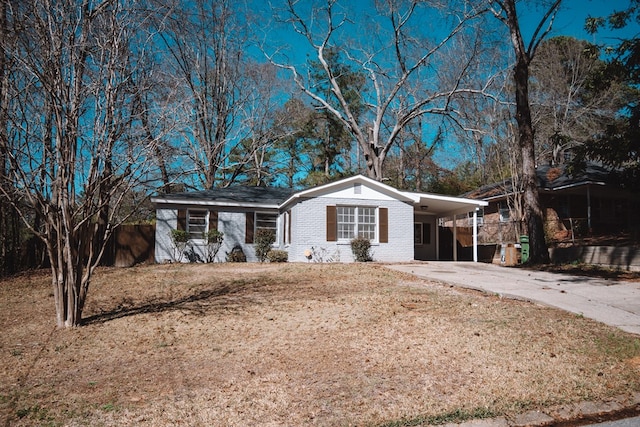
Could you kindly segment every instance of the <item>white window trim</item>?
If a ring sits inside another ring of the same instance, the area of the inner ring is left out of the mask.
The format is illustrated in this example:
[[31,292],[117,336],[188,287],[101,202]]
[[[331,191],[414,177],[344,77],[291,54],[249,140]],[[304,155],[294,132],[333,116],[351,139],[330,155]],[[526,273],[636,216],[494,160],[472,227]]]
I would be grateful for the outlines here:
[[291,215],[291,210],[287,210],[282,216],[283,220],[282,224],[283,228],[282,230],[283,236],[283,244],[287,247],[291,245],[292,241],[291,230],[292,232]]
[[[351,240],[358,235],[357,231],[358,221],[358,210],[364,208],[370,208],[374,209],[375,215],[375,238],[370,240],[371,244],[379,245],[380,228],[379,211],[379,206],[363,205],[348,205],[337,205],[335,209],[344,208],[355,208],[354,219],[355,217],[355,224],[354,237],[352,238],[340,238],[338,235],[338,230],[336,230],[337,244],[350,244]],[[338,214],[336,211],[336,227],[338,227],[340,223],[338,219]]]
[[[269,215],[275,216],[275,229],[274,227],[275,235],[275,243],[271,246],[275,247],[279,245],[280,233],[280,216],[278,212],[262,211],[254,211],[254,239],[259,228],[258,225],[258,220],[257,216],[260,214]],[[265,227],[260,227],[263,228]]]
[[203,236],[197,237],[193,237],[191,234],[190,228],[191,223],[190,221],[191,217],[191,213],[196,211],[201,212],[205,212],[204,220],[204,233],[209,229],[210,211],[204,209],[200,209],[194,208],[196,209],[186,209],[186,230],[189,235],[189,240],[196,242],[203,242],[204,240]]

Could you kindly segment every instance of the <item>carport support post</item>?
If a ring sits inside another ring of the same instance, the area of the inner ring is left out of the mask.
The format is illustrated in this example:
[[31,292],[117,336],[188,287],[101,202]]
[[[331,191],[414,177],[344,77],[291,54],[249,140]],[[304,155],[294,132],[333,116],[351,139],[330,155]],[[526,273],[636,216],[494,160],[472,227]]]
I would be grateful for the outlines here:
[[453,261],[457,261],[457,214],[454,214],[453,217]]
[[477,216],[478,208],[476,208],[473,212],[473,260],[474,262],[478,262],[478,229]]
[[436,217],[435,228],[436,231],[435,236],[435,242],[436,260],[440,261],[440,250],[439,252],[440,246],[440,242],[439,244],[440,238],[440,225],[439,227],[440,222],[440,218]]
[[[587,185],[587,218],[588,226],[587,228],[589,233],[591,233],[592,226],[591,221],[591,202],[590,185]],[[573,232],[573,227],[572,230]]]

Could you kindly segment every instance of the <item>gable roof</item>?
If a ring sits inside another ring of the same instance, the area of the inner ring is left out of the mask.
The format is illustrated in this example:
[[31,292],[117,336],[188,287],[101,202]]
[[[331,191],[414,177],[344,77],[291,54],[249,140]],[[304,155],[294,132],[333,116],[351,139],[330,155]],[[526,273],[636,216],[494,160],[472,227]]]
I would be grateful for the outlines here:
[[357,175],[338,181],[295,193],[280,206],[285,206],[300,198],[316,197],[317,196],[349,187],[356,183],[364,185],[396,199],[413,205],[415,209],[427,214],[442,216],[450,216],[456,214],[465,214],[474,210],[479,207],[489,205],[485,201],[428,193],[419,193],[399,190],[376,180],[360,175]]
[[[536,173],[538,181],[538,187],[540,191],[556,191],[588,185],[597,185],[601,186],[610,185],[616,185],[615,175],[611,169],[599,164],[593,163],[588,163],[583,171],[575,174],[570,174],[567,170],[567,165],[541,165],[536,168]],[[512,177],[500,182],[486,185],[463,195],[465,197],[484,200],[499,199],[509,195],[513,194],[517,191],[514,187]]]
[[287,188],[271,187],[231,186],[224,188],[216,188],[207,190],[167,194],[151,198],[154,203],[210,205],[214,206],[218,205],[242,207],[253,207],[257,206],[267,208],[276,208],[296,190]]
[[297,199],[314,197],[341,189],[350,187],[354,184],[363,184],[382,193],[399,200],[414,203],[417,201],[416,197],[375,180],[361,175],[355,175],[350,177],[294,193],[287,200],[282,203],[282,206],[285,206]]
[[282,208],[298,200],[316,197],[348,188],[356,184],[361,184],[397,200],[405,202],[424,213],[435,215],[446,216],[473,211],[475,208],[488,205],[486,201],[427,193],[418,193],[398,190],[388,185],[362,175],[356,175],[341,180],[304,190],[297,191],[289,188],[267,187],[252,187],[236,186],[199,191],[175,193],[152,197],[152,203],[163,204],[199,206],[219,206],[278,209]]

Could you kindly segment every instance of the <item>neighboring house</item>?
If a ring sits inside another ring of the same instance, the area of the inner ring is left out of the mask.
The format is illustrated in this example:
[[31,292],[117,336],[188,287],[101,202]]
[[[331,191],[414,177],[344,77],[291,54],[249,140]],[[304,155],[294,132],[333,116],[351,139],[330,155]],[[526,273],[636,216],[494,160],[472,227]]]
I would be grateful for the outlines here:
[[[617,234],[638,229],[637,219],[640,206],[638,195],[626,190],[614,172],[604,166],[592,163],[587,165],[583,172],[572,175],[568,173],[566,165],[540,165],[537,169],[540,199],[545,215],[547,238],[560,241],[588,234],[596,235]],[[485,186],[464,195],[465,197],[487,201],[489,205],[484,209],[480,237],[482,243],[497,243],[518,242],[518,235],[525,228],[519,222],[520,216],[517,209],[517,197],[520,193],[510,179],[503,182]]]
[[221,262],[234,247],[241,248],[249,261],[257,261],[253,245],[253,237],[259,228],[272,229],[276,235],[274,247],[288,252],[289,261],[329,261],[350,262],[354,260],[349,241],[355,236],[363,236],[371,240],[373,260],[384,262],[398,262],[439,259],[439,237],[438,219],[458,215],[475,217],[477,211],[488,204],[483,201],[425,193],[417,193],[401,191],[374,180],[359,175],[302,191],[278,188],[248,187],[234,187],[164,195],[152,198],[157,212],[155,262],[173,262],[173,247],[170,237],[171,229],[183,229],[191,234],[190,248],[202,257],[202,232],[214,228],[224,233],[224,242],[217,259]]

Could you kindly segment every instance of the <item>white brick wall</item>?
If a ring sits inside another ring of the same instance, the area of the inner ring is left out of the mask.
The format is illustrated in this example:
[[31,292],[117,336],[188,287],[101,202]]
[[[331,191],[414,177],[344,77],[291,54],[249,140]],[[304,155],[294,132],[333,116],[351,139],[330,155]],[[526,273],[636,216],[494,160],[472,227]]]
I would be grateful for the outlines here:
[[226,261],[226,254],[231,252],[234,246],[239,245],[243,250],[248,262],[254,262],[258,261],[255,255],[255,251],[252,244],[245,244],[246,212],[228,212],[218,211],[218,230],[224,233],[224,237],[223,244],[218,254],[219,261]]
[[[280,219],[277,246],[287,251],[291,262],[306,262],[305,251],[313,248],[317,254],[316,261],[320,261],[319,257],[336,262],[353,262],[353,256],[349,242],[326,242],[326,205],[342,205],[380,207],[388,208],[389,225],[388,243],[377,243],[372,246],[373,261],[390,262],[412,261],[414,257],[413,232],[414,213],[412,205],[387,197],[381,197],[377,200],[360,198],[350,199],[343,197],[319,197],[297,201],[292,207],[292,237],[290,246],[281,243],[284,236],[284,213]],[[216,261],[225,262],[226,256],[236,244],[241,246],[249,262],[257,261],[253,244],[245,244],[245,225],[246,219],[244,211],[218,211],[218,230],[224,233],[223,245],[218,253]],[[174,251],[169,232],[177,227],[177,208],[157,208],[155,255],[156,262],[160,263],[173,261]],[[195,240],[191,247],[201,258],[205,258],[202,246]]]
[[[216,262],[224,262],[226,259],[226,254],[232,250],[235,245],[240,245],[249,262],[254,262],[258,261],[255,252],[253,244],[245,244],[245,237],[246,215],[244,211],[218,211],[218,230],[224,233],[223,243],[216,257]],[[178,208],[159,208],[155,211],[157,216],[156,227],[155,258],[156,263],[174,262],[174,250],[170,235],[171,230],[177,229],[177,222]],[[189,246],[203,260],[206,258],[204,248],[203,241],[192,240]],[[187,258],[183,256],[181,261],[188,262]]]
[[320,197],[300,201],[293,207],[292,242],[286,249],[289,253],[289,261],[307,261],[304,255],[305,251],[313,249],[326,260],[331,257],[333,261],[350,262],[354,261],[351,248],[348,242],[326,242],[326,205],[341,205],[385,207],[389,209],[389,243],[381,243],[372,245],[373,261],[392,262],[412,261],[414,257],[413,234],[413,206],[396,200],[370,200]]
[[170,236],[170,231],[177,228],[177,210],[175,209],[158,208],[156,211],[156,222],[155,245],[155,259],[157,263],[169,262],[173,260],[173,247]]

